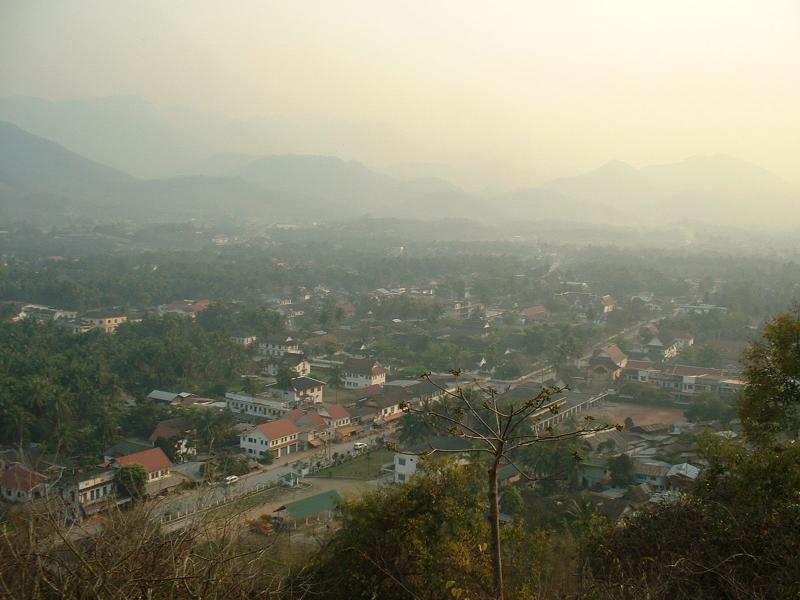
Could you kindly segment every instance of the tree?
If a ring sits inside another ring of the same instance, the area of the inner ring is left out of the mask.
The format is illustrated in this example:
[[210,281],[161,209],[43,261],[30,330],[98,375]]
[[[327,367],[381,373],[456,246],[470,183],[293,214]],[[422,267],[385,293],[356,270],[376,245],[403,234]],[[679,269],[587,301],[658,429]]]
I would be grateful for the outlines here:
[[520,518],[524,516],[527,507],[522,495],[517,487],[510,487],[503,492],[501,499],[501,507],[504,512],[509,514],[515,518]]
[[732,401],[721,398],[715,394],[705,393],[693,399],[691,406],[684,411],[687,420],[691,422],[706,421],[718,421],[726,426],[735,417],[735,407]]
[[755,441],[767,442],[784,433],[796,439],[800,430],[800,305],[793,312],[778,316],[765,325],[761,338],[753,342],[745,357],[745,368],[743,377],[748,383],[741,397],[739,405],[740,413],[745,432],[749,438]]
[[207,446],[207,452],[211,453],[215,441],[225,437],[230,430],[233,420],[233,415],[229,410],[217,411],[212,409],[197,407],[193,407],[189,412],[189,419],[194,430],[195,436]]
[[285,363],[280,365],[276,377],[276,383],[278,388],[287,390],[292,388],[292,380],[296,375],[292,369]]
[[625,418],[624,423],[624,428],[627,430],[631,430],[635,425],[635,424],[633,420],[630,416]]
[[800,487],[800,444],[789,444],[749,447],[738,445],[710,436],[715,441],[710,458],[711,466],[681,500],[657,504],[626,519],[624,528],[611,524],[591,533],[581,552],[588,576],[587,583],[592,598],[633,600],[641,598],[664,600],[699,598],[793,598],[800,592],[800,562],[797,558],[800,547],[800,515],[797,510],[797,491]]
[[329,386],[336,387],[341,387],[343,382],[342,373],[341,367],[337,366],[331,367],[330,375],[327,382]]
[[461,467],[448,460],[423,460],[421,470],[407,483],[401,486],[378,489],[342,506],[341,525],[309,562],[313,596],[345,600],[380,598],[384,600],[404,600],[411,598],[438,600],[452,599],[450,588],[481,590],[490,572],[490,557],[482,551],[487,529],[485,483],[477,465]]
[[627,454],[621,454],[609,461],[609,469],[611,476],[612,483],[616,486],[621,487],[629,485],[636,481],[633,462]]
[[[563,388],[542,388],[540,392],[525,400],[500,402],[498,391],[473,380],[469,389],[459,385],[454,391],[432,381],[430,371],[420,376],[443,393],[442,401],[417,407],[405,403],[402,407],[404,411],[421,415],[439,432],[466,441],[469,445],[466,449],[454,450],[432,447],[426,455],[432,455],[438,452],[464,452],[486,457],[488,464],[487,473],[490,534],[489,546],[492,559],[493,591],[497,600],[504,599],[503,564],[499,515],[500,515],[498,471],[501,465],[510,464],[526,479],[533,482],[540,478],[521,469],[515,461],[517,452],[539,444],[575,438],[586,434],[610,429],[606,424],[582,427],[559,434],[550,426],[540,432],[534,426],[547,417],[558,413],[560,409],[559,396]],[[460,370],[452,370],[457,380],[461,375]],[[590,423],[592,419],[588,415],[585,422]]]
[[171,441],[163,437],[158,437],[155,441],[154,446],[162,449],[171,462],[175,462],[176,458],[176,453],[175,444]]
[[146,490],[147,474],[143,466],[138,464],[129,464],[119,468],[115,476],[115,482],[119,490],[130,497],[134,503],[142,500],[146,494]]

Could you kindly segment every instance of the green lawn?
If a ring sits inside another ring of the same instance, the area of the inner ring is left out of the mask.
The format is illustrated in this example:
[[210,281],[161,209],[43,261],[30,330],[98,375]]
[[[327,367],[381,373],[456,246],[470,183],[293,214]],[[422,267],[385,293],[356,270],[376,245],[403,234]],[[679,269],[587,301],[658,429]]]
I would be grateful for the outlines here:
[[342,464],[321,470],[313,474],[313,477],[325,478],[332,477],[367,480],[376,479],[380,474],[380,469],[382,465],[393,461],[394,453],[386,449],[380,449],[364,455],[359,456]]

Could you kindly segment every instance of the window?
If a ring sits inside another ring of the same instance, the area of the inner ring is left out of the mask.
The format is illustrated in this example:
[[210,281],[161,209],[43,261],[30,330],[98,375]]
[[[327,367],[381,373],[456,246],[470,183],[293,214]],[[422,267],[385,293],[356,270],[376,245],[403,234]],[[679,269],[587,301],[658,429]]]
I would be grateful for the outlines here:
[[406,478],[405,474],[398,474],[397,476],[399,481],[403,482],[407,479]]
[[406,459],[404,458],[399,458],[398,460],[398,464],[401,466],[405,466],[406,464]]

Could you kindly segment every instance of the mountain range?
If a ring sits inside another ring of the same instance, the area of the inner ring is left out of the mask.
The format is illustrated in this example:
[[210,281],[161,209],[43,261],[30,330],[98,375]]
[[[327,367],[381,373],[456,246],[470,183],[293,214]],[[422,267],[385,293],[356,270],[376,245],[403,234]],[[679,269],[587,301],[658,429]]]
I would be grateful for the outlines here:
[[[438,177],[409,178],[392,176],[372,169],[357,161],[347,161],[331,156],[292,154],[255,155],[239,152],[225,152],[186,162],[169,177],[136,177],[120,166],[121,156],[150,151],[156,142],[147,134],[134,143],[130,137],[98,139],[88,145],[85,134],[77,145],[92,149],[88,156],[48,138],[44,131],[63,141],[70,126],[54,118],[53,110],[44,110],[35,135],[18,124],[0,121],[0,219],[28,218],[45,222],[128,219],[139,221],[166,221],[192,218],[231,221],[333,221],[363,216],[429,219],[466,218],[495,223],[564,221],[649,227],[688,220],[751,228],[790,227],[800,221],[800,188],[755,165],[724,155],[692,157],[677,163],[636,168],[616,160],[578,176],[553,180],[534,187],[490,196],[470,193]],[[45,101],[27,104],[0,98],[0,117],[22,112],[30,122],[37,106],[49,106]],[[72,110],[99,120],[91,105],[77,104]],[[113,148],[113,166],[103,165],[104,148]],[[147,104],[138,109],[148,115]]]

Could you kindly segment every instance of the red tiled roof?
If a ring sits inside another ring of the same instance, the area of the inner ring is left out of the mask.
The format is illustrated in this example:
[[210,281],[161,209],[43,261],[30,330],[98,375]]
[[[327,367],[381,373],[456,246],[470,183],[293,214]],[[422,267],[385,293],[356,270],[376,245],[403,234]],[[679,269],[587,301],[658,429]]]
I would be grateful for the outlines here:
[[297,408],[285,414],[284,418],[294,423],[298,423],[296,422],[307,413],[301,409]]
[[149,473],[164,469],[168,469],[173,465],[161,448],[153,448],[116,458],[116,463],[121,466],[133,464],[138,464],[144,467],[145,471]]
[[288,419],[282,418],[259,425],[257,428],[268,440],[273,440],[299,433],[300,431],[297,426]]
[[345,407],[339,404],[325,404],[325,408],[328,413],[332,419],[336,420],[350,418],[350,414]]
[[31,470],[19,464],[14,464],[9,467],[0,471],[0,487],[7,490],[16,490],[29,492],[48,478],[46,476]]

